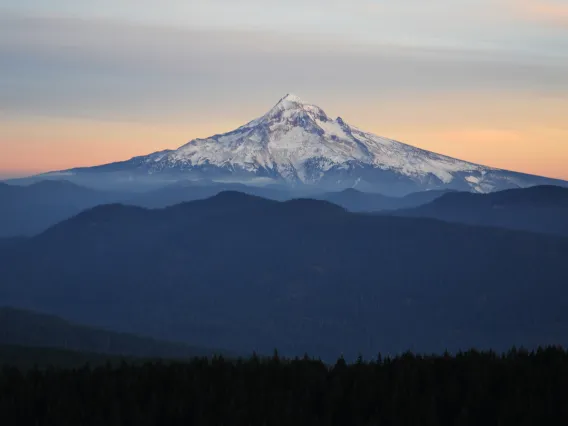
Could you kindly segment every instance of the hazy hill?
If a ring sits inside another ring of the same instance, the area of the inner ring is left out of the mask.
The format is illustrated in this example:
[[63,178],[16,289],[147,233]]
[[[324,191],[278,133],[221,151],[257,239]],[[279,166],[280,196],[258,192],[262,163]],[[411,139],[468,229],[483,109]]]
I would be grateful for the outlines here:
[[124,199],[126,195],[107,191],[99,191],[79,186],[66,181],[45,180],[28,186],[9,185],[0,182],[0,237],[27,236],[33,235],[43,231],[54,224],[75,215],[85,209],[101,204],[118,201]]
[[429,217],[447,221],[532,231],[568,236],[568,189],[554,186],[537,186],[532,188],[514,189],[487,194],[459,193],[448,193],[430,203],[412,209],[395,212],[396,215],[418,217]]
[[448,190],[435,190],[413,193],[400,197],[391,197],[376,193],[372,193],[362,192],[352,188],[337,192],[331,192],[316,196],[314,198],[325,200],[339,205],[353,212],[371,212],[409,208],[428,203],[451,191]]
[[282,188],[268,187],[260,187],[248,186],[236,183],[222,183],[210,181],[203,182],[199,181],[196,182],[189,181],[185,182],[180,182],[157,189],[139,194],[133,195],[126,200],[128,204],[151,208],[161,208],[185,202],[193,201],[212,197],[221,192],[226,191],[237,191],[266,198],[278,200],[284,200],[293,198],[292,193]]

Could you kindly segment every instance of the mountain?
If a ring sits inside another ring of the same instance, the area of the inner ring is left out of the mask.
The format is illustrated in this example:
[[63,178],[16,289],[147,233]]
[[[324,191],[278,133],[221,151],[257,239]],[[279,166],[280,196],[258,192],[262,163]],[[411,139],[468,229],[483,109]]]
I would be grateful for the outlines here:
[[55,316],[42,314],[35,312],[7,307],[0,307],[0,345],[14,345],[30,347],[55,348],[84,352],[143,357],[154,357],[175,358],[197,356],[208,356],[214,354],[213,350],[191,347],[184,344],[167,342],[125,333],[119,333],[78,325]]
[[0,182],[0,237],[29,236],[43,231],[54,224],[75,215],[85,209],[101,204],[118,201],[125,198],[124,194],[107,191],[98,191],[77,185],[67,181],[45,180],[27,186],[11,185]]
[[341,206],[350,211],[355,212],[374,212],[378,211],[402,209],[414,207],[430,202],[450,191],[446,190],[434,190],[408,194],[402,197],[391,197],[376,193],[370,193],[362,192],[352,188],[337,192],[333,192],[312,196],[314,198],[328,201]]
[[430,189],[451,189],[484,193],[497,190],[545,184],[567,185],[566,182],[482,166],[431,152],[366,132],[346,123],[342,118],[332,119],[319,107],[305,103],[295,95],[286,95],[267,113],[233,131],[203,139],[195,139],[175,150],[166,150],[128,160],[94,167],[80,168],[45,174],[39,178],[62,178],[93,186],[109,185],[116,188],[120,185],[164,185],[178,180],[203,179],[257,184],[276,183],[298,188],[305,186],[328,191],[335,191],[352,187],[365,191],[382,193],[388,195],[400,195]]
[[524,232],[447,223],[437,220],[351,213],[329,202],[305,199],[280,202],[235,192],[223,192],[211,198],[154,210],[115,204],[91,208],[0,254],[0,300],[9,305],[59,315],[76,322],[205,347],[222,347],[237,353],[271,353],[276,347],[282,355],[311,355],[334,361],[341,352],[348,358],[404,351],[437,352],[475,347],[504,350],[513,345],[531,346],[568,343],[568,314],[565,308],[568,246],[566,238]]
[[486,194],[460,193],[452,193],[446,194],[430,203],[412,209],[397,211],[393,213],[400,216],[427,217],[453,222],[516,229],[568,236],[568,189],[554,186],[538,186],[529,188],[509,190]]

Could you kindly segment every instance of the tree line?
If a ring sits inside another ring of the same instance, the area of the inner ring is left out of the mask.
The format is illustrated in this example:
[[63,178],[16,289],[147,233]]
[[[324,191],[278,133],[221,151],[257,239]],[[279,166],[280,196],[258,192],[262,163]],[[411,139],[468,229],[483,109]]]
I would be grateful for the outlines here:
[[425,356],[409,353],[367,361],[360,358],[352,364],[341,358],[332,366],[312,358],[281,359],[275,351],[274,356],[232,360],[221,357],[197,358],[185,361],[110,362],[106,364],[76,368],[57,367],[24,369],[6,365],[0,371],[0,412],[9,425],[105,426],[206,425],[278,425],[447,426],[568,425],[568,353],[561,348],[551,347],[530,351],[514,349],[505,354],[471,351],[451,355]]

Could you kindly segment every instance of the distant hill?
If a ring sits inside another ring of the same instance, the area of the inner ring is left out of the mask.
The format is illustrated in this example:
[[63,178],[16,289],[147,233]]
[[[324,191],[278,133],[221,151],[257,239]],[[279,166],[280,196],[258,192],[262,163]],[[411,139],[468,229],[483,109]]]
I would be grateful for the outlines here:
[[523,230],[568,236],[568,188],[553,186],[537,186],[523,189],[514,189],[487,194],[459,193],[448,193],[430,203],[411,209],[399,211],[393,213],[400,216],[423,217],[434,218],[446,221]]
[[0,307],[0,345],[53,348],[91,353],[144,357],[178,358],[196,356],[208,356],[214,354],[213,350],[191,347],[184,344],[167,342],[125,333],[118,333],[75,324],[55,316],[24,310],[7,307]]
[[56,223],[72,216],[87,208],[102,204],[123,200],[126,195],[119,193],[98,191],[76,185],[66,181],[45,180],[28,186],[9,185],[4,183],[0,183],[0,237],[29,236],[39,233]]
[[393,197],[375,193],[367,193],[351,188],[338,192],[331,192],[316,196],[314,198],[328,201],[341,206],[352,212],[373,212],[387,210],[391,210],[415,207],[424,204],[428,203],[451,191],[449,190],[435,190],[412,193],[402,197]]
[[304,199],[280,202],[234,192],[224,192],[211,198],[156,210],[114,204],[89,209],[0,255],[0,300],[7,304],[59,315],[76,322],[156,337],[164,340],[183,341],[199,347],[221,347],[239,353],[271,353],[275,347],[284,355],[301,355],[305,352],[332,360],[342,353],[347,357],[411,350],[429,352],[475,347],[502,350],[514,345],[531,346],[568,343],[568,314],[566,309],[568,265],[568,239],[524,232],[447,223],[437,220],[351,213],[329,202]]

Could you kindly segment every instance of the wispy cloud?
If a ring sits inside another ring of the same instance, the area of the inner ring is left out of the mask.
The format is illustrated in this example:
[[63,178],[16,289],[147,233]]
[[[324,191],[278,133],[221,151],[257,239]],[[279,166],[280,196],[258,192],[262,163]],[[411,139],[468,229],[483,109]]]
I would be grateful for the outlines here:
[[4,59],[0,65],[3,77],[0,81],[0,105],[25,114],[70,115],[99,118],[144,119],[148,114],[172,117],[200,105],[199,114],[211,114],[216,105],[236,96],[246,96],[248,103],[267,102],[290,90],[318,98],[331,94],[352,97],[380,97],[385,100],[410,94],[468,91],[509,91],[557,93],[567,90],[568,60],[522,55],[512,53],[455,48],[422,48],[400,45],[375,45],[350,43],[337,38],[264,32],[189,30],[131,24],[116,21],[17,17],[0,18],[0,53]]

